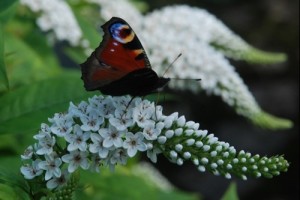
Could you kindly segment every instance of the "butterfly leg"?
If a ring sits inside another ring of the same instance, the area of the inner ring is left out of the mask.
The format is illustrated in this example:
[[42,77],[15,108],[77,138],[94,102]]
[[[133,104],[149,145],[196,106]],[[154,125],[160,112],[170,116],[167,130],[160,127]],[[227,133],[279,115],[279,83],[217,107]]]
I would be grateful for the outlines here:
[[136,96],[132,96],[132,97],[126,106],[126,111],[133,100]]
[[136,96],[132,96],[130,100],[125,107],[124,112],[121,117],[122,119],[126,113],[127,112],[129,107],[133,100]]

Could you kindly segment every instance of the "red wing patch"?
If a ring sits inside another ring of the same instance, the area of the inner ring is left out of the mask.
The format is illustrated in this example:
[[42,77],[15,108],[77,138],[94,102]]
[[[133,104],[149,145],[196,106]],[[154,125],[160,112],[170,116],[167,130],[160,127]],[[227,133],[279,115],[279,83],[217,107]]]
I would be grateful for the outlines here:
[[106,42],[105,48],[104,48],[98,52],[97,53],[97,58],[107,65],[112,67],[117,70],[121,71],[125,73],[128,73],[134,70],[145,68],[147,64],[145,60],[146,59],[137,59],[135,58],[141,54],[145,54],[143,49],[136,49],[132,50],[124,47],[124,44],[118,42],[111,38]]
[[95,90],[101,87],[120,79],[125,76],[129,73],[139,69],[148,68],[151,66],[145,52],[139,40],[134,32],[127,22],[119,18],[113,18],[102,26],[104,33],[103,40],[98,47],[85,62],[81,64],[82,74],[82,79],[84,80],[85,88],[88,90]]

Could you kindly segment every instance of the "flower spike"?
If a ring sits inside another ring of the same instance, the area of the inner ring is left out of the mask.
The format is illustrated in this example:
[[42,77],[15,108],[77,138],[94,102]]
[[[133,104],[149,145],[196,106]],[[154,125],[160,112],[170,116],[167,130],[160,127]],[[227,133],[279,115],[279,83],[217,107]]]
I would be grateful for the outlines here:
[[[289,165],[283,156],[263,157],[246,152],[242,150],[238,152],[230,143],[220,141],[214,134],[209,134],[207,130],[199,129],[199,124],[192,121],[186,121],[185,116],[180,116],[176,112],[168,116],[163,114],[161,106],[157,106],[149,101],[138,98],[133,99],[130,106],[126,108],[127,115],[124,123],[115,123],[114,119],[118,119],[124,111],[124,106],[130,102],[130,97],[93,96],[86,102],[82,102],[76,106],[71,102],[67,113],[60,113],[49,119],[49,125],[43,123],[38,134],[34,136],[36,143],[28,147],[21,157],[24,163],[21,168],[21,172],[27,180],[42,176],[48,189],[53,189],[67,183],[66,179],[78,169],[90,170],[94,172],[99,172],[99,166],[109,166],[112,170],[116,164],[126,165],[128,159],[134,156],[139,152],[145,152],[152,162],[157,162],[157,155],[162,154],[172,162],[181,165],[190,159],[202,173],[207,171],[217,175],[221,175],[228,179],[234,175],[244,180],[248,177],[265,177],[270,178],[286,171]],[[94,119],[96,126],[87,125],[87,119]],[[69,124],[66,129],[56,128],[63,124]],[[99,108],[108,108],[107,112],[102,112]],[[85,109],[81,110],[83,105]]]

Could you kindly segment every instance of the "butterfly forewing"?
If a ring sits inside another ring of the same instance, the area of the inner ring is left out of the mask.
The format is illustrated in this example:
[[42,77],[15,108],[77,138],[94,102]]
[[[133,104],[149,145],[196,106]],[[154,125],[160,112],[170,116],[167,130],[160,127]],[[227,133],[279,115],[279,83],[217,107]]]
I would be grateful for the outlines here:
[[135,70],[150,67],[149,61],[143,48],[139,40],[134,32],[127,22],[119,18],[114,17],[102,26],[104,33],[103,40],[98,47],[92,54],[81,66],[83,74],[82,79],[84,80],[85,86],[87,90],[95,90],[102,86],[110,83],[121,78],[127,74]]
[[150,64],[143,47],[135,33],[132,29],[127,22],[119,18],[114,17],[102,26],[105,34],[104,36],[103,45],[101,43],[99,50],[98,58],[106,64],[116,68],[119,70],[124,70],[127,72],[147,67],[150,67]]
[[85,62],[81,64],[82,74],[82,78],[84,82],[84,85],[87,90],[100,90],[103,94],[118,95],[130,94],[135,96],[148,94],[165,85],[170,80],[166,78],[161,78],[152,70],[148,59],[144,49],[141,43],[129,24],[122,19],[121,18],[113,17],[102,26],[104,33],[103,40],[97,48]]

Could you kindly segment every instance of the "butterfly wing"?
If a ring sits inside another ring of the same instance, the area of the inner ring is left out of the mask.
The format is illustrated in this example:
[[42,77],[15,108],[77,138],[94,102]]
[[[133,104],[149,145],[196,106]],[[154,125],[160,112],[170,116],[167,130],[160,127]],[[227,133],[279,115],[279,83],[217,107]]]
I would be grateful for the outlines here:
[[132,29],[127,22],[120,18],[114,17],[107,22],[102,26],[104,33],[103,40],[97,48],[85,62],[81,64],[82,76],[83,82],[84,80],[84,85],[87,90],[96,90],[113,82],[120,79],[128,74],[133,71],[145,68],[150,68],[150,64],[144,49],[138,38]]

